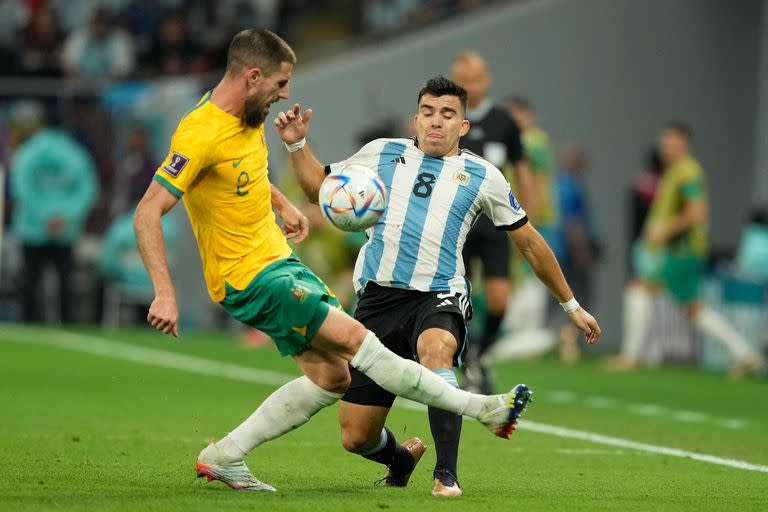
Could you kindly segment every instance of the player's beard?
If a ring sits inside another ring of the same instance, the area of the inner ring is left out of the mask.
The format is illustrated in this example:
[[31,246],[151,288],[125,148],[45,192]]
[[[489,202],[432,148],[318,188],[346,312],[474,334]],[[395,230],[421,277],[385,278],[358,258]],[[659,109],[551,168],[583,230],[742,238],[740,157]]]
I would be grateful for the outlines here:
[[244,121],[246,125],[253,128],[257,128],[264,122],[268,112],[268,104],[264,104],[257,98],[249,98],[245,100],[244,111]]

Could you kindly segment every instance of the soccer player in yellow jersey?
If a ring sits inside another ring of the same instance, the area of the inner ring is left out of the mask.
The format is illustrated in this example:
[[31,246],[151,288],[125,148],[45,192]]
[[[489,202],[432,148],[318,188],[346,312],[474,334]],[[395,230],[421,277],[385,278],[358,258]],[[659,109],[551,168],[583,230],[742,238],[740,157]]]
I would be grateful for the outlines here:
[[[155,298],[149,309],[148,320],[157,330],[178,335],[178,312],[173,283],[167,266],[162,235],[161,217],[183,197],[196,235],[210,296],[235,318],[270,335],[282,354],[292,356],[305,374],[276,390],[244,422],[218,442],[209,444],[197,457],[197,475],[222,481],[233,488],[274,492],[274,488],[256,479],[244,463],[245,456],[258,445],[299,427],[319,410],[337,401],[350,382],[349,364],[390,392],[429,405],[477,419],[495,434],[507,438],[528,401],[512,393],[488,396],[461,391],[414,361],[400,358],[383,346],[375,334],[337,308],[338,302],[326,285],[295,257],[275,222],[273,206],[285,222],[287,235],[301,239],[306,233],[306,219],[269,184],[263,123],[271,104],[289,96],[288,84],[296,58],[290,46],[269,30],[248,29],[235,36],[230,44],[226,72],[220,83],[183,117],[172,139],[169,153],[137,208],[134,219],[138,245],[155,290]],[[581,326],[593,342],[599,337],[599,327],[586,319]],[[309,122],[310,110],[298,118],[301,123]],[[288,149],[295,149],[305,144],[302,138]]]
[[763,359],[739,332],[716,312],[702,304],[699,290],[704,268],[707,246],[706,220],[708,207],[707,192],[702,168],[690,153],[691,133],[688,127],[678,122],[666,124],[659,137],[659,152],[665,166],[659,188],[646,221],[643,238],[634,246],[633,263],[638,277],[626,288],[624,302],[624,337],[621,355],[613,360],[614,369],[627,370],[634,368],[638,364],[651,320],[651,298],[654,293],[664,289],[682,306],[695,327],[719,342],[730,354],[733,360],[731,374],[737,377],[758,370],[764,363]]

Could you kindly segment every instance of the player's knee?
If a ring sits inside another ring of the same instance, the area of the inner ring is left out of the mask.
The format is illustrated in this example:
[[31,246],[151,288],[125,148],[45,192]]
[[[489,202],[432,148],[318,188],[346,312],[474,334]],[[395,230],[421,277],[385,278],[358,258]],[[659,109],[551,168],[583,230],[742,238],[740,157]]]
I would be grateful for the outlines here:
[[370,447],[372,443],[368,438],[367,433],[356,428],[352,427],[346,427],[342,429],[342,445],[344,449],[352,453],[359,453],[357,454],[365,453]]
[[422,335],[418,341],[417,351],[419,358],[419,362],[425,367],[432,370],[442,368],[448,368],[452,367],[453,359],[457,346],[457,342],[453,334],[442,329],[433,329],[426,335]]
[[344,368],[340,368],[333,372],[326,372],[322,375],[318,377],[316,384],[323,389],[329,392],[343,394],[347,389],[351,382],[351,377],[348,369],[345,364]]

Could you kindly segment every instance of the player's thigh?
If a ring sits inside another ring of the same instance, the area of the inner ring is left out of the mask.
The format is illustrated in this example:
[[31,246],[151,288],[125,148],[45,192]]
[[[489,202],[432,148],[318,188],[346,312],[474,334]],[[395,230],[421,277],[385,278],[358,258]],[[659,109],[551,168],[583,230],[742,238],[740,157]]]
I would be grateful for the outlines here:
[[420,306],[412,339],[413,351],[421,364],[430,369],[447,368],[452,368],[460,365],[460,357],[464,350],[467,330],[466,322],[471,316],[471,306],[467,297],[460,293],[448,292],[434,294],[431,298],[426,299]]
[[327,352],[336,354],[347,361],[351,361],[368,333],[367,329],[358,321],[342,311],[334,308],[330,308],[327,315],[311,341],[312,347]]
[[314,383],[326,391],[337,393],[344,393],[347,389],[351,380],[347,361],[337,355],[322,351],[311,347],[301,354],[293,356],[297,364],[305,375]]

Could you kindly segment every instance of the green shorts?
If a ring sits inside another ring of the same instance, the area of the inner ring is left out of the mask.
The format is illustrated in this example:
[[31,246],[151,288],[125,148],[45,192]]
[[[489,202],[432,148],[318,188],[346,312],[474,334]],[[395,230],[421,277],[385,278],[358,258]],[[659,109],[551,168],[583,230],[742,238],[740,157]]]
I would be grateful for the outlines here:
[[323,281],[319,278],[295,256],[291,256],[271,264],[258,273],[244,290],[237,290],[227,282],[225,299],[220,304],[232,316],[247,325],[258,329],[270,336],[283,356],[300,354],[309,348],[310,342],[327,316],[330,306],[341,309],[339,301]]
[[664,287],[681,305],[686,305],[699,300],[700,286],[704,269],[704,259],[698,254],[691,250],[674,251],[668,248],[650,249],[641,241],[637,241],[633,249],[633,262],[637,275],[648,282]]

